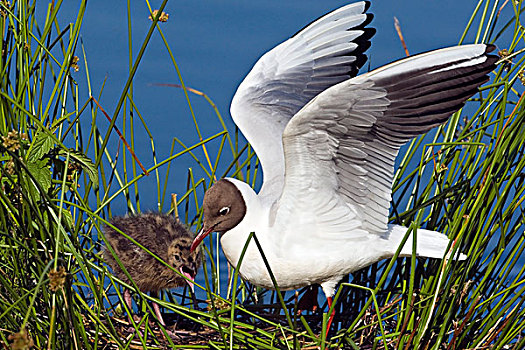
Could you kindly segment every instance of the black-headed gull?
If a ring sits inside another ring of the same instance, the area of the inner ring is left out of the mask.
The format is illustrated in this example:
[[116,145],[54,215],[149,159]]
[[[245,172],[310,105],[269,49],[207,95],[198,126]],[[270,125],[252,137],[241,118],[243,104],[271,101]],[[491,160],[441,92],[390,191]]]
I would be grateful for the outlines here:
[[[264,182],[259,195],[246,183],[230,178],[220,180],[206,192],[203,205],[203,226],[192,246],[192,250],[211,232],[220,232],[224,255],[233,266],[237,266],[241,252],[250,233],[255,232],[280,289],[287,290],[320,283],[330,306],[337,282],[347,274],[394,255],[407,231],[406,227],[388,224],[395,159],[400,147],[409,140],[447,121],[488,79],[487,74],[495,68],[496,56],[487,54],[495,48],[485,44],[451,47],[421,54],[397,61],[357,77],[353,77],[366,59],[363,53],[373,32],[362,27],[372,18],[366,13],[369,2],[358,2],[338,9],[317,20],[261,57],[239,87],[232,101],[231,112],[233,118],[258,155],[263,168]],[[256,244],[250,242],[239,270],[241,276],[253,284],[267,288],[274,287]],[[418,228],[416,254],[423,257],[443,258],[450,242],[446,235]],[[401,256],[411,256],[412,250],[410,237],[401,251]]]

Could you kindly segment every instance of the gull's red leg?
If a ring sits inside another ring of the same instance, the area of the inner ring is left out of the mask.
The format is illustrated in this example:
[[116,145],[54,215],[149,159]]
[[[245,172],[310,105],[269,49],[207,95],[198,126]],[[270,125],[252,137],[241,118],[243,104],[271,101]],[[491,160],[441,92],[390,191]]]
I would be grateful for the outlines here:
[[[335,315],[335,307],[332,311],[332,312],[329,317],[328,323],[327,324],[326,335],[328,338],[328,333],[329,333],[332,322]],[[333,299],[332,301],[332,297],[327,297],[328,308],[330,309],[332,305]]]

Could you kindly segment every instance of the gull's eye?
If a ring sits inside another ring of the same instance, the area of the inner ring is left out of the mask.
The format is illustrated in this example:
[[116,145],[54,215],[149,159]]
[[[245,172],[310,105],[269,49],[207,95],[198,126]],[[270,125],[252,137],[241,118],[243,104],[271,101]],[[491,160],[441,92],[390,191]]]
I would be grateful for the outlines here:
[[229,207],[224,207],[220,209],[218,213],[219,213],[219,215],[223,216],[229,213],[230,209]]

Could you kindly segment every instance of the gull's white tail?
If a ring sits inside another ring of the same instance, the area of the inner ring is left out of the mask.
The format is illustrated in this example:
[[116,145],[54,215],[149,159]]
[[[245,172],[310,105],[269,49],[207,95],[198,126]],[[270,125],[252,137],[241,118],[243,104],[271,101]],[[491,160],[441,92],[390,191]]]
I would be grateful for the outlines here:
[[[449,238],[445,235],[439,232],[418,228],[416,235],[417,243],[416,252],[417,256],[424,257],[437,258],[441,259],[445,257],[449,247]],[[394,244],[393,249],[393,253],[397,250],[408,229],[406,227],[398,225],[389,225],[389,240]],[[411,256],[412,252],[413,236],[414,232],[412,231],[401,251],[400,256]],[[466,259],[466,255],[460,253],[456,260],[462,260]]]

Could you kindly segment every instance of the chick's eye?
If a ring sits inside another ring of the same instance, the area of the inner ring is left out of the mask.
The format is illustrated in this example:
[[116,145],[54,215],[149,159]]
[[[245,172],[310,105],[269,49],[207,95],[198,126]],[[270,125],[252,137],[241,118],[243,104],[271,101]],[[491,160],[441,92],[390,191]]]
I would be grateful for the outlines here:
[[230,209],[229,207],[224,207],[219,210],[219,215],[223,216],[229,213]]
[[176,262],[180,262],[181,260],[181,259],[180,255],[176,254],[175,253],[174,258]]

